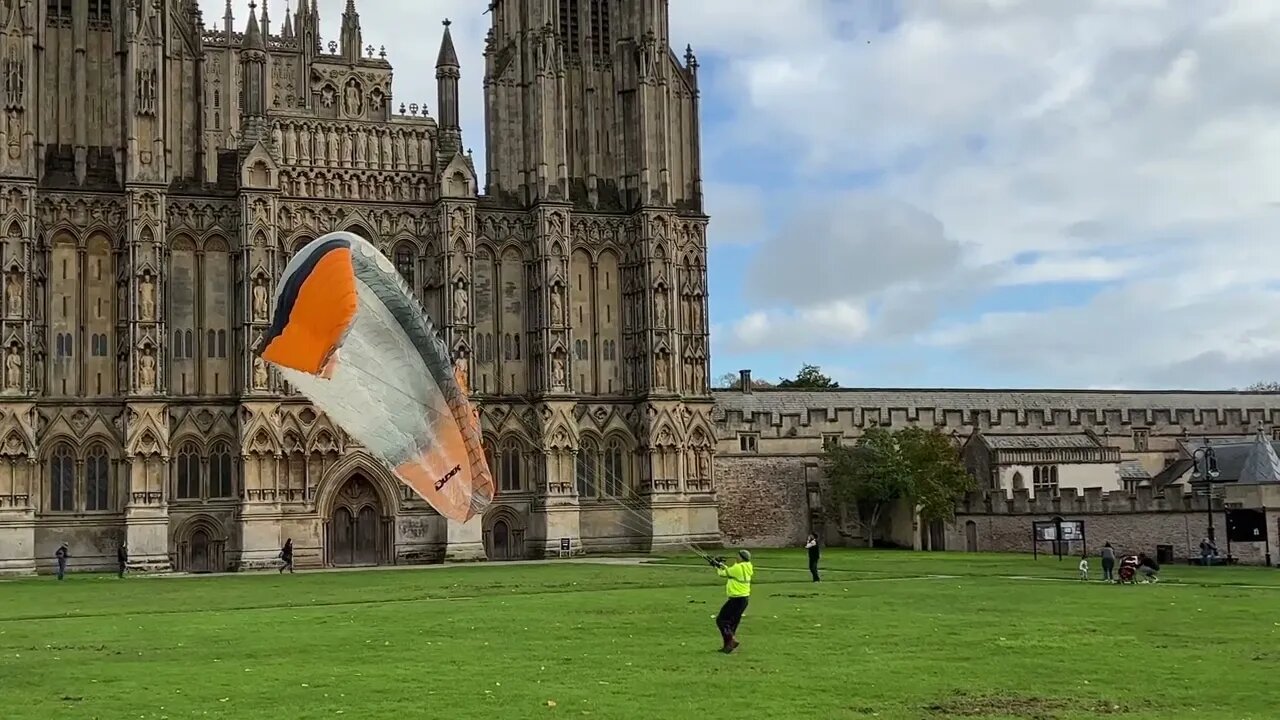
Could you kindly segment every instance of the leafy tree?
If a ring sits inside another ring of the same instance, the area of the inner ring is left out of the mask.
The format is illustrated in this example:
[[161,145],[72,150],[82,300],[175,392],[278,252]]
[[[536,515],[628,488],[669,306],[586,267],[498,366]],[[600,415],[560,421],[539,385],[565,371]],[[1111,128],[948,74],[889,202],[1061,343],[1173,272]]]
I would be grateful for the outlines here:
[[1280,392],[1280,382],[1274,381],[1259,381],[1261,382],[1256,382],[1246,387],[1244,390],[1254,392]]
[[936,429],[912,427],[893,430],[877,426],[866,431],[854,446],[836,445],[826,448],[823,460],[825,473],[830,483],[834,508],[844,516],[853,519],[865,531],[869,546],[874,546],[876,528],[884,512],[898,501],[906,501],[917,507],[924,521],[953,518],[956,502],[976,487],[976,482],[964,469],[957,450],[949,438]]
[[819,366],[808,364],[804,364],[794,379],[781,379],[777,387],[793,389],[834,389],[839,388],[838,383],[822,373]]

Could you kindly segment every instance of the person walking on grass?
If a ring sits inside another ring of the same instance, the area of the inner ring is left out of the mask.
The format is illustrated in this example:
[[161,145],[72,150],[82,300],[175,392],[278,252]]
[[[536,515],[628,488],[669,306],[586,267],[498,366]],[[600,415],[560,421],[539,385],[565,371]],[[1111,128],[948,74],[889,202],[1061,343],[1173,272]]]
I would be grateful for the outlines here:
[[282,562],[279,572],[281,575],[286,569],[293,575],[293,547],[291,538],[288,538],[279,555]]
[[125,574],[127,561],[127,545],[123,542],[119,544],[117,552],[118,574],[118,578],[123,578]]
[[1106,542],[1100,552],[1102,571],[1102,580],[1105,582],[1114,582],[1115,580],[1113,573],[1116,561],[1114,549],[1109,542]]
[[63,580],[66,570],[67,560],[69,556],[68,544],[64,541],[59,547],[55,553],[55,558],[57,567],[56,572],[56,576],[59,581]]
[[805,545],[808,555],[809,570],[811,574],[813,582],[819,582],[820,580],[818,569],[818,564],[820,555],[820,551],[816,535],[811,533]]
[[744,549],[738,552],[739,561],[729,567],[719,558],[710,558],[710,563],[716,570],[718,576],[727,578],[726,587],[727,600],[721,608],[716,618],[716,624],[722,636],[723,646],[720,651],[727,654],[734,651],[740,645],[736,639],[736,633],[742,618],[748,605],[754,571],[750,552]]
[[1079,563],[1079,579],[1082,581],[1087,581],[1089,573],[1089,565],[1087,553],[1083,553]]

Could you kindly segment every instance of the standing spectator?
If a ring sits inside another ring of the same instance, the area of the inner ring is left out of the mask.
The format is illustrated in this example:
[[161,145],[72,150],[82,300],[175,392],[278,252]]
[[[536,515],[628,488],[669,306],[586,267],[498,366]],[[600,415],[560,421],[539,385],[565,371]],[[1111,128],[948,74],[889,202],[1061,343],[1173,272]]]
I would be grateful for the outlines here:
[[55,557],[57,565],[56,577],[59,581],[63,580],[66,570],[67,560],[69,556],[68,544],[64,541],[59,547],[55,553]]
[[813,582],[820,582],[818,568],[820,552],[817,539],[815,535],[811,533],[808,537],[805,547],[808,553],[808,563]]
[[1104,545],[1100,553],[1102,572],[1102,580],[1105,582],[1114,582],[1115,579],[1113,573],[1116,561],[1115,552],[1111,544],[1107,541]]
[[118,569],[118,578],[124,578],[128,556],[126,543],[121,542],[118,547],[117,555]]

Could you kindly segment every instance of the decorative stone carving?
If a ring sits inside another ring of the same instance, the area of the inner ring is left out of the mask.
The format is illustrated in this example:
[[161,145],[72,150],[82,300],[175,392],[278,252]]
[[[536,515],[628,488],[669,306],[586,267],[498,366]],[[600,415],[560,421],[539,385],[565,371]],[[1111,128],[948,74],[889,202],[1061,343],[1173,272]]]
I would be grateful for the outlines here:
[[563,351],[558,351],[553,355],[552,362],[552,376],[553,387],[560,389],[565,388],[567,383],[566,362]]
[[22,317],[24,303],[24,278],[23,273],[17,270],[13,270],[5,275],[5,309],[8,317]]
[[357,118],[363,116],[363,95],[361,87],[359,83],[356,79],[352,78],[346,84],[344,88],[344,109],[348,117]]
[[669,358],[667,353],[663,352],[659,352],[655,357],[655,387],[663,389],[668,388],[669,378]]
[[663,328],[667,327],[668,319],[668,303],[665,288],[660,287],[655,292],[655,328]]
[[252,289],[252,319],[256,322],[262,322],[267,320],[268,314],[268,294],[265,279],[259,278],[254,281]]
[[455,287],[453,295],[453,316],[456,324],[467,324],[469,316],[468,297],[466,283],[460,280]]
[[139,388],[144,391],[153,391],[156,386],[156,359],[152,348],[149,346],[143,349],[138,361],[138,380]]
[[550,304],[551,308],[550,324],[554,326],[562,325],[564,321],[563,292],[563,287],[557,284],[552,287]]
[[5,109],[9,111],[20,111],[24,109],[25,87],[25,72],[24,61],[19,55],[17,49],[12,49],[9,57],[5,63]]
[[139,319],[145,322],[153,322],[156,318],[156,292],[155,283],[149,273],[142,275],[139,285]]
[[21,349],[15,341],[9,348],[5,360],[5,388],[8,390],[20,390],[22,386],[22,376],[23,362]]
[[260,357],[255,355],[253,362],[252,385],[254,389],[261,390],[267,387],[269,378],[267,368],[264,360]]

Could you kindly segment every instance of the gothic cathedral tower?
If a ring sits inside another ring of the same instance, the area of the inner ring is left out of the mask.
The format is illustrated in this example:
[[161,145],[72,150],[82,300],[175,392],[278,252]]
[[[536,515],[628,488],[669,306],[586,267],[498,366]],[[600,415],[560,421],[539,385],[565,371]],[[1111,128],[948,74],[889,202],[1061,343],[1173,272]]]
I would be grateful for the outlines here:
[[[561,538],[580,538],[585,546],[667,546],[719,539],[712,472],[713,431],[710,414],[705,227],[701,193],[697,62],[690,51],[681,60],[670,48],[667,0],[493,0],[485,56],[487,180],[477,241],[474,387],[495,401],[513,393],[533,399],[526,425],[537,427],[541,489],[532,505],[548,550]],[[522,327],[512,312],[526,303]]]
[[[718,540],[708,379],[705,238],[699,178],[697,67],[668,49],[666,0],[496,0],[485,56],[488,189],[483,194],[463,136],[459,86],[465,76],[446,20],[438,56],[436,112],[394,100],[388,52],[366,43],[355,0],[346,0],[338,38],[322,43],[317,0],[296,0],[273,28],[267,0],[247,0],[248,15],[237,21],[229,0],[220,19],[207,27],[197,0],[0,0],[0,54],[5,82],[0,130],[0,304],[4,366],[0,381],[0,575],[44,568],[60,543],[69,542],[76,568],[110,567],[122,541],[135,568],[199,572],[270,566],[287,537],[300,567],[411,563],[453,558],[523,558],[556,550],[563,539],[590,550]],[[278,278],[293,252],[334,229],[357,233],[379,246],[417,293],[470,377],[500,492],[484,519],[461,526],[444,520],[250,352],[267,326]]]

